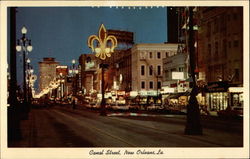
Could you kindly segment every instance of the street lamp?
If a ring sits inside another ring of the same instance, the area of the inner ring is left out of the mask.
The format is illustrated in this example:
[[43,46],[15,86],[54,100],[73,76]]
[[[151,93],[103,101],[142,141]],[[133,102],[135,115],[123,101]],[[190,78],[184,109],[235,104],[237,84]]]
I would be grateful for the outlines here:
[[18,52],[22,52],[23,54],[23,89],[24,99],[24,103],[27,103],[26,81],[26,53],[31,52],[33,48],[31,44],[31,40],[27,38],[26,37],[27,31],[26,27],[23,27],[21,30],[22,36],[21,38],[17,40],[17,44],[16,49]]
[[106,29],[102,23],[99,29],[99,36],[93,35],[89,36],[88,41],[88,45],[90,49],[91,47],[92,52],[95,52],[95,56],[101,59],[102,61],[100,65],[99,65],[102,70],[102,80],[101,84],[102,94],[101,109],[101,113],[100,115],[106,116],[105,104],[104,93],[105,95],[104,84],[104,70],[108,68],[108,64],[105,64],[104,62],[106,58],[107,57],[111,57],[111,53],[113,53],[115,48],[117,47],[117,40],[115,36],[111,35],[107,35],[107,33]]
[[29,58],[26,60],[27,65],[27,69],[26,72],[27,76],[26,77],[26,81],[28,82],[27,86],[28,84],[27,96],[27,100],[29,104],[30,102],[31,88],[31,75],[33,74],[34,70],[33,70],[31,65],[30,67],[30,62],[31,62]]
[[62,73],[59,74],[60,90],[60,98],[61,102],[64,95],[64,81],[65,83],[64,77]]
[[76,60],[74,58],[72,61],[72,66],[73,64],[72,70],[70,72],[72,73],[73,81],[73,94],[75,97],[76,94],[77,89],[76,91],[77,88],[77,80],[78,68],[75,67]]

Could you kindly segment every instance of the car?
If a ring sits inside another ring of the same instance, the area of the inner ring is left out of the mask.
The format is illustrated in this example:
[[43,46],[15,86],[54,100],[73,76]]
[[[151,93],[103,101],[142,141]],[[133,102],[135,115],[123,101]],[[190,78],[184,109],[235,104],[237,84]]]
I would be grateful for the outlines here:
[[151,105],[146,107],[148,108],[145,109],[150,110],[163,110],[165,108],[161,105],[155,104]]
[[243,117],[243,107],[235,106],[237,107],[232,107],[232,110],[236,111],[239,116]]
[[243,108],[241,107],[231,107],[230,109],[230,107],[224,110],[221,110],[217,112],[218,116],[228,118],[243,117]]
[[129,110],[139,110],[140,108],[140,106],[136,104],[131,104],[129,105],[128,106]]
[[112,108],[114,110],[128,110],[129,108],[130,107],[124,104],[115,104],[117,105],[113,105]]

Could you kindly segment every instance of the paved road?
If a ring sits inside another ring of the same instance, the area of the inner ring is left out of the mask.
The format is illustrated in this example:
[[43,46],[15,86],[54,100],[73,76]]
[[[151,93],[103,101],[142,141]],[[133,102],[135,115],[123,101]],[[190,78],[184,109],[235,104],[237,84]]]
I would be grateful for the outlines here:
[[203,136],[198,136],[184,135],[185,122],[180,122],[180,119],[161,117],[117,117],[113,116],[105,117],[101,116],[96,112],[81,109],[73,110],[71,108],[55,106],[56,107],[50,108],[33,109],[30,113],[29,120],[23,121],[21,125],[21,128],[23,136],[23,140],[15,142],[10,142],[9,147],[226,147],[233,147],[242,146],[243,142],[243,135],[239,131],[238,133],[205,128]]

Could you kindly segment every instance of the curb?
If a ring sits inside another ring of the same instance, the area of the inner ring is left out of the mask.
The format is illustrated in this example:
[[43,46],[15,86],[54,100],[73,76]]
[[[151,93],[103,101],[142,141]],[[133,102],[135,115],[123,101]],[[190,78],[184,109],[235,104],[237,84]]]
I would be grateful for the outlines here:
[[130,116],[135,116],[150,117],[176,117],[173,115],[158,115],[152,114],[138,113],[110,113],[106,115],[108,116],[112,116],[110,117],[115,116],[113,117],[118,116],[125,116],[123,117]]

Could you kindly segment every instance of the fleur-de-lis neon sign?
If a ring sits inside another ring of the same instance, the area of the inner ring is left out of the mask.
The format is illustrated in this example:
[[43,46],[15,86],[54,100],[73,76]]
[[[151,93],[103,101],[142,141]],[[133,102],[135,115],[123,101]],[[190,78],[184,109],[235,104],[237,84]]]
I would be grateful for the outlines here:
[[[107,35],[107,33],[106,29],[102,23],[99,29],[99,37],[98,37],[95,35],[93,35],[89,36],[88,41],[88,46],[93,50],[91,51],[96,53],[95,56],[100,58],[101,60],[105,60],[107,56],[108,57],[111,57],[111,53],[113,53],[115,48],[117,47],[117,40],[115,36],[111,35]],[[94,43],[96,39],[97,43],[97,45],[95,48]],[[109,41],[111,42],[111,46],[109,46],[107,45]]]

